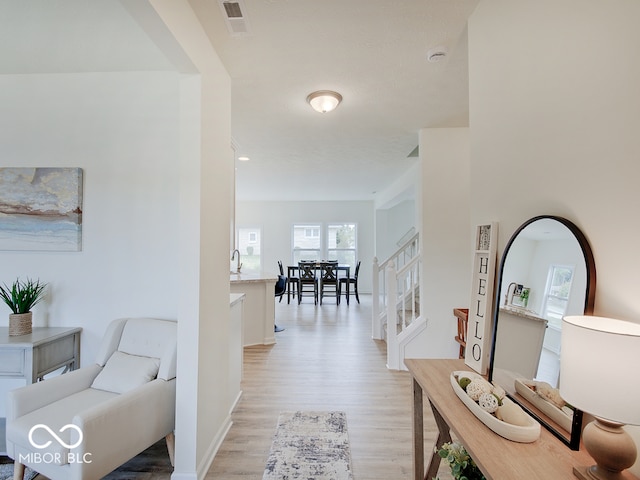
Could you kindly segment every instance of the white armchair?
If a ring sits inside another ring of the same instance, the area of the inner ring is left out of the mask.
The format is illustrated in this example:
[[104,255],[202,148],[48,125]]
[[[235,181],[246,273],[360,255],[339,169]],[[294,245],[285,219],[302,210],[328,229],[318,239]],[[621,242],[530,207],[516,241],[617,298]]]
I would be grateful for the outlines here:
[[14,480],[23,479],[25,465],[53,480],[98,480],[161,439],[166,438],[170,458],[173,465],[173,433],[175,421],[176,341],[177,324],[173,321],[147,318],[117,319],[109,325],[96,357],[96,364],[9,392],[7,403],[7,423],[6,434],[8,455],[14,460]]

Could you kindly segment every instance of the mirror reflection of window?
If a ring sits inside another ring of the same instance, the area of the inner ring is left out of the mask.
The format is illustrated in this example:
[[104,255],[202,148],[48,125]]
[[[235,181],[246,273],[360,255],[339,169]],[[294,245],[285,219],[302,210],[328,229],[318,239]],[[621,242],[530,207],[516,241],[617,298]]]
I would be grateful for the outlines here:
[[543,308],[543,317],[549,321],[549,325],[557,328],[561,328],[561,321],[567,310],[574,273],[574,267],[563,265],[550,265],[545,290]]

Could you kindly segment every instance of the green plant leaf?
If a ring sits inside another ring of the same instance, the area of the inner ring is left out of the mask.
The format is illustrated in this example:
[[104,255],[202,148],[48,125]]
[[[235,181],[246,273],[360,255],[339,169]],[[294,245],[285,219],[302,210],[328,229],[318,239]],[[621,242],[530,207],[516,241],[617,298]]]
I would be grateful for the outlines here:
[[5,304],[10,308],[14,314],[27,313],[44,298],[45,289],[47,285],[39,280],[28,279],[21,282],[19,278],[10,287],[5,284],[0,287],[0,296]]

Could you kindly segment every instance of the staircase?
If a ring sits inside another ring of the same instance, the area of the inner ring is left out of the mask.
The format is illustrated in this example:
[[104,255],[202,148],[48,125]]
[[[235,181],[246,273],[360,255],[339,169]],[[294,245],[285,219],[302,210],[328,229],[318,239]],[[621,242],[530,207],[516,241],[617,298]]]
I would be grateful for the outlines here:
[[420,277],[421,259],[419,247],[419,234],[416,233],[402,244],[397,251],[382,263],[378,263],[378,259],[374,257],[373,270],[372,338],[387,341],[387,368],[397,370],[407,370],[404,365],[405,351],[408,345],[426,329],[426,320],[420,316]]

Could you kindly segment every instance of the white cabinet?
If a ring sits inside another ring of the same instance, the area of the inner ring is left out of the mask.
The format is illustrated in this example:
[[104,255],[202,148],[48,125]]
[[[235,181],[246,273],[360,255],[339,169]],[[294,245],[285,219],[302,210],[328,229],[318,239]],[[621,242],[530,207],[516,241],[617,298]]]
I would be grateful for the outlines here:
[[241,384],[243,372],[243,336],[244,306],[245,294],[230,294],[230,319],[229,378],[230,411],[233,411],[242,393],[241,388]]

